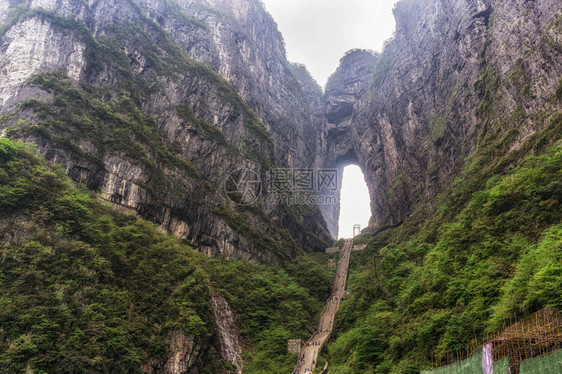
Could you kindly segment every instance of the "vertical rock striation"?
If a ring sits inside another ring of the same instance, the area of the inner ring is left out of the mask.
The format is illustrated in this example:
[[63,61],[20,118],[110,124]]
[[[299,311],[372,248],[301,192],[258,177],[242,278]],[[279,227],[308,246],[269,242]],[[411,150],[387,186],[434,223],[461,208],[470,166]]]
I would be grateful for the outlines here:
[[[264,180],[269,167],[341,169],[347,163],[358,163],[365,173],[372,198],[373,224],[382,226],[400,223],[419,202],[433,197],[460,171],[485,136],[506,139],[495,147],[507,152],[519,151],[528,139],[548,125],[548,117],[560,109],[552,98],[560,83],[560,8],[554,0],[527,1],[457,0],[446,2],[401,0],[395,8],[396,34],[380,55],[358,50],[349,53],[329,81],[324,95],[304,67],[287,62],[283,40],[272,18],[258,0],[193,0],[177,1],[151,0],[83,3],[72,0],[39,0],[19,5],[3,1],[0,65],[1,129],[12,128],[12,135],[37,142],[46,157],[62,164],[73,178],[99,190],[110,200],[136,210],[180,236],[188,237],[209,255],[243,255],[269,261],[296,254],[295,249],[318,250],[338,231],[339,204],[295,207],[268,203],[265,193],[256,209],[242,209],[220,194],[231,171],[247,167]],[[58,106],[40,108],[39,101],[53,106],[65,98],[60,88],[32,77],[52,71],[68,78],[78,90],[88,87],[87,98],[108,104],[114,113],[122,113],[126,105],[130,122],[139,110],[153,132],[147,137],[161,138],[156,146],[121,124],[136,149],[111,149],[106,131],[115,131],[115,123],[100,131],[97,122],[120,122],[91,102],[90,113],[73,119],[73,128],[52,125],[61,114]],[[91,117],[103,141],[79,136],[85,117]],[[170,153],[182,167],[170,166]],[[155,182],[151,167],[162,171]],[[338,197],[339,191],[320,191]],[[139,165],[139,158],[152,166]],[[122,103],[127,95],[133,103]]]
[[211,304],[214,308],[214,312],[216,327],[217,348],[221,358],[232,368],[231,372],[238,374],[242,373],[243,360],[241,356],[242,352],[240,341],[239,323],[236,316],[223,295],[218,292],[212,292]]
[[[283,41],[271,17],[265,11],[261,2],[253,0],[229,1],[104,1],[86,3],[69,0],[42,0],[11,7],[1,35],[0,75],[1,127],[13,136],[36,142],[46,158],[61,164],[74,179],[102,192],[102,196],[113,202],[135,210],[179,236],[188,238],[208,255],[253,257],[265,261],[280,261],[301,251],[322,250],[330,236],[319,210],[314,206],[289,207],[268,202],[265,186],[267,171],[272,167],[309,168],[314,164],[316,139],[321,131],[321,123],[313,119],[304,91],[285,56]],[[224,195],[223,190],[230,174],[239,169],[249,169],[263,181],[261,199],[254,206],[241,206]]]
[[[323,100],[324,114],[326,121],[323,137],[323,167],[338,169],[339,185],[340,189],[343,176],[343,167],[348,164],[360,164],[355,150],[362,138],[362,134],[355,131],[354,120],[356,104],[371,88],[373,70],[380,56],[368,50],[351,50],[340,60],[340,65],[334,74],[328,80]],[[321,209],[333,237],[337,237],[340,208],[339,202],[340,194],[339,190],[335,192],[336,204],[324,204]]]
[[348,59],[343,59],[339,70],[329,82],[326,92],[327,131],[336,133],[329,140],[326,162],[331,164],[334,158],[352,154],[365,173],[372,200],[373,224],[379,226],[399,224],[420,202],[428,201],[442,190],[467,163],[473,162],[475,168],[490,168],[490,172],[500,172],[511,166],[507,163],[493,167],[498,154],[509,155],[516,161],[518,153],[525,153],[530,141],[550,130],[552,116],[560,112],[560,102],[556,95],[562,73],[561,43],[562,11],[558,2],[551,0],[528,1],[456,0],[445,2],[426,0],[401,0],[394,10],[397,27],[395,37],[387,43],[372,72],[368,89],[358,95],[348,93],[349,82],[360,81],[368,76]]
[[[395,8],[396,34],[380,54],[357,49],[346,54],[323,92],[303,66],[287,61],[282,36],[259,0],[106,0],[92,1],[62,0],[0,1],[0,131],[8,136],[34,142],[46,158],[61,165],[74,180],[85,184],[107,200],[133,210],[180,237],[190,239],[201,251],[213,256],[240,256],[279,263],[306,251],[323,250],[327,242],[338,233],[339,204],[284,205],[272,203],[263,183],[256,204],[244,204],[243,194],[225,194],[225,185],[234,170],[248,169],[264,183],[270,168],[333,168],[341,172],[344,165],[356,162],[364,171],[372,200],[374,226],[398,225],[421,202],[430,201],[465,167],[493,172],[506,171],[535,145],[559,140],[561,131],[550,118],[561,113],[562,13],[557,0],[401,0]],[[212,346],[179,333],[172,335],[168,360],[149,363],[145,370],[154,373],[199,373]],[[222,296],[214,294],[217,352],[239,372],[241,364],[235,317]],[[319,192],[339,198],[339,190]]]
[[198,373],[204,366],[205,350],[208,349],[205,342],[198,342],[191,336],[186,335],[180,332],[174,332],[170,338],[170,342],[169,355],[165,362],[154,360],[143,366],[142,370],[148,374],[175,374]]

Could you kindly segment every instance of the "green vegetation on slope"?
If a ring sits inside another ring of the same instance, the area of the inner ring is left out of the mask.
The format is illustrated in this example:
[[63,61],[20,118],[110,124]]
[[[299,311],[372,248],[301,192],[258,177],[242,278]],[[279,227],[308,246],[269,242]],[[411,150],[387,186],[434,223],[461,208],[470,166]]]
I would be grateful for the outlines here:
[[[130,97],[126,95],[115,97],[106,89],[84,83],[79,87],[75,87],[70,79],[56,73],[37,74],[29,82],[54,95],[54,100],[52,104],[35,99],[24,101],[19,106],[24,110],[32,110],[38,118],[38,124],[21,121],[8,133],[14,136],[23,137],[33,135],[50,140],[56,148],[70,151],[77,161],[86,161],[102,169],[106,168],[101,160],[105,154],[122,155],[141,167],[151,178],[151,186],[145,186],[155,199],[162,198],[166,192],[174,191],[173,183],[164,174],[164,166],[171,169],[176,168],[197,181],[201,181],[201,176],[193,164],[183,159],[179,145],[171,143],[157,128],[157,124],[154,119],[146,115]],[[76,145],[86,140],[94,146],[96,154],[88,153]],[[201,182],[207,190],[212,188],[205,183]]]
[[52,168],[32,154],[27,148],[2,139],[18,155],[6,160],[5,151],[0,164],[0,209],[2,266],[0,272],[0,366],[9,372],[22,372],[27,366],[39,373],[57,373],[86,372],[91,369],[107,372],[140,372],[140,365],[147,357],[162,357],[168,346],[168,332],[178,330],[206,341],[213,332],[212,310],[208,302],[208,275],[198,269],[198,257],[194,251],[173,238],[158,234],[154,225],[130,215],[117,214],[107,207],[95,201],[88,191],[73,187],[61,168]]
[[[242,336],[252,337],[256,345],[255,351],[247,353],[244,358],[248,362],[244,369],[245,374],[286,374],[292,370],[297,360],[297,355],[287,353],[287,339],[307,339],[316,327],[314,323],[319,316],[325,301],[329,296],[334,273],[321,266],[309,257],[301,257],[284,269],[240,261],[228,261],[212,268],[217,286],[225,295],[242,320]],[[212,264],[217,264],[216,260],[212,260]]]
[[[25,118],[28,111],[34,114],[31,120],[19,120],[6,131],[9,136],[22,139],[36,138],[40,141],[48,141],[55,149],[67,151],[74,162],[85,164],[95,173],[107,170],[103,160],[111,155],[126,159],[143,170],[145,174],[134,181],[148,193],[152,199],[151,203],[161,203],[171,198],[179,201],[201,199],[204,194],[217,194],[217,192],[199,171],[204,169],[202,164],[195,165],[185,159],[180,144],[167,138],[166,134],[158,130],[158,125],[152,117],[145,114],[132,98],[125,94],[116,96],[107,88],[85,83],[77,85],[68,78],[58,73],[42,73],[32,77],[29,83],[53,95],[53,102],[31,99],[20,103],[21,112],[16,114]],[[213,213],[225,220],[229,226],[262,251],[272,253],[280,259],[287,259],[292,256],[285,246],[297,246],[288,232],[270,224],[267,228],[276,234],[273,239],[262,228],[248,224],[245,212],[235,212],[223,204],[217,204]],[[201,136],[217,145],[225,146],[231,156],[241,156],[240,151],[228,141],[220,129],[198,118],[187,105],[179,105],[176,109],[182,118],[195,127]],[[186,193],[185,176],[199,186],[197,195]],[[256,206],[261,219],[271,224],[270,218]],[[88,188],[98,189],[100,181],[93,178]],[[269,163],[262,154],[263,164]],[[14,114],[7,117],[19,118]]]
[[[293,247],[294,239],[306,231],[307,248],[317,249],[322,246],[308,230],[307,220],[289,212],[280,212],[280,222],[295,222],[290,233],[236,206],[220,195],[222,185],[231,170],[243,164],[259,173],[275,166],[273,139],[268,129],[231,82],[208,66],[193,59],[173,36],[160,25],[162,18],[149,16],[134,0],[126,0],[116,11],[114,19],[97,23],[95,33],[87,15],[95,11],[87,2],[76,3],[75,14],[44,9],[28,1],[14,0],[6,24],[0,28],[0,37],[16,31],[10,28],[36,21],[50,28],[63,40],[79,42],[83,47],[84,65],[78,82],[65,76],[59,71],[43,71],[29,79],[24,101],[10,113],[0,116],[1,126],[11,138],[36,142],[47,158],[64,164],[71,178],[86,182],[89,189],[100,190],[111,172],[131,182],[139,197],[134,204],[143,217],[159,222],[185,222],[186,217],[205,216],[212,222],[227,218],[227,225],[250,243],[249,250],[255,257],[273,258],[267,246],[275,247],[274,260],[283,260],[303,250]],[[174,29],[204,31],[207,27],[203,20],[190,17],[175,1],[167,0],[158,11],[174,20]],[[116,187],[113,191],[103,190],[116,202],[127,204],[127,196],[121,196]],[[208,155],[221,163],[220,167],[208,169]],[[208,236],[209,232],[197,230],[192,235]],[[250,224],[245,225],[235,224],[231,217]],[[320,213],[317,209],[311,214],[317,222]],[[212,214],[219,210],[223,217]],[[111,178],[106,186],[113,186]],[[215,239],[206,238],[212,244]]]
[[[483,188],[470,192],[477,182],[460,178],[440,197],[441,205],[434,216],[418,226],[412,218],[399,228],[388,230],[370,238],[367,250],[354,262],[365,264],[354,269],[350,281],[350,297],[343,303],[338,319],[338,337],[329,347],[328,359],[332,373],[415,373],[429,364],[431,355],[438,357],[452,350],[463,349],[466,343],[491,331],[499,331],[504,318],[515,312],[519,315],[526,315],[545,307],[562,307],[562,148],[559,144],[540,156],[529,157],[507,173],[488,177]],[[463,178],[480,178],[481,174],[470,171]]]
[[[252,140],[266,144],[269,149],[273,149],[273,141],[266,127],[230,82],[206,65],[198,62],[187,55],[183,49],[153,20],[144,16],[141,10],[133,0],[129,4],[139,19],[139,23],[110,24],[105,33],[95,37],[92,32],[84,22],[70,17],[60,17],[56,12],[44,10],[43,8],[29,8],[30,4],[23,5],[10,22],[0,32],[0,36],[18,22],[28,19],[37,18],[50,22],[53,27],[59,28],[61,32],[72,34],[86,45],[85,54],[88,72],[93,75],[109,70],[113,77],[112,90],[127,92],[135,102],[139,103],[142,97],[147,97],[156,93],[163,94],[162,82],[146,72],[142,77],[133,73],[130,60],[123,47],[129,44],[134,45],[145,59],[146,70],[177,83],[182,82],[187,76],[192,75],[205,81],[211,85],[224,105],[231,106],[243,116],[243,123],[252,136]],[[181,21],[192,26],[193,20],[180,16]],[[256,148],[255,151],[260,153],[264,150]],[[267,159],[268,155],[260,155]]]
[[[151,359],[165,360],[167,356],[172,332],[181,332],[192,336],[204,346],[210,344],[215,330],[213,313],[209,300],[211,286],[222,292],[239,316],[243,338],[256,348],[245,357],[250,362],[248,373],[260,373],[263,367],[275,368],[267,373],[281,373],[289,371],[297,358],[286,354],[286,337],[298,330],[304,339],[313,328],[309,323],[318,315],[329,292],[332,276],[326,268],[306,256],[284,269],[251,263],[243,260],[223,261],[209,259],[175,238],[159,233],[156,226],[132,215],[117,212],[83,188],[74,186],[61,168],[49,165],[28,146],[0,137],[0,366],[7,372],[23,372],[28,368],[37,373],[84,373],[92,371],[123,373],[140,373],[142,364]],[[214,358],[205,373],[214,373],[219,366]]]

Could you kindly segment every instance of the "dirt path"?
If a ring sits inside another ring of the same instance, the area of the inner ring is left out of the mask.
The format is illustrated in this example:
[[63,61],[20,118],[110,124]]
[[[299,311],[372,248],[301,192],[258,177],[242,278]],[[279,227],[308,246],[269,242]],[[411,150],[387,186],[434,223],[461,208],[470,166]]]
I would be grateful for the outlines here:
[[334,320],[340,304],[346,285],[347,275],[353,241],[349,238],[345,243],[341,252],[340,261],[338,265],[337,274],[332,291],[332,295],[328,301],[325,310],[320,319],[318,330],[312,336],[306,344],[301,353],[297,367],[294,372],[296,374],[302,374],[307,373],[315,368],[319,353],[332,330]]

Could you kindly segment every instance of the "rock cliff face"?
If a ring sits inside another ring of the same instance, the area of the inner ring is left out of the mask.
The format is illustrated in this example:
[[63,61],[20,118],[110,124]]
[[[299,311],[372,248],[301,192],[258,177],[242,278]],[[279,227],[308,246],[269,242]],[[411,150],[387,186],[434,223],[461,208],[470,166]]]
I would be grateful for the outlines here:
[[[209,66],[228,80],[233,83],[239,93],[264,122],[268,128],[275,142],[275,154],[280,166],[293,168],[309,167],[316,154],[315,144],[309,139],[316,138],[321,131],[321,123],[311,121],[308,101],[302,90],[301,85],[292,72],[290,63],[287,61],[282,37],[273,19],[265,10],[260,1],[240,0],[192,0],[179,2],[144,0],[138,2],[144,14],[160,24],[181,47],[194,59]],[[192,22],[186,22],[185,17],[189,18]]]
[[216,291],[211,291],[210,303],[213,308],[216,330],[212,341],[202,341],[178,331],[173,332],[170,336],[169,354],[165,360],[154,359],[144,365],[142,370],[148,374],[174,374],[197,373],[207,366],[211,366],[221,374],[238,374],[242,373],[243,362],[242,357],[242,346],[240,342],[240,330],[236,315],[222,294]]
[[208,348],[204,342],[198,342],[192,337],[179,332],[175,332],[170,337],[170,341],[169,356],[165,362],[154,360],[143,366],[142,370],[148,374],[174,374],[197,373],[204,367],[205,350]]
[[[326,122],[324,134],[323,163],[324,167],[337,169],[339,179],[338,186],[341,186],[344,165],[359,163],[355,150],[358,142],[362,141],[362,134],[355,131],[354,120],[356,104],[369,90],[371,86],[373,70],[379,58],[378,54],[364,50],[351,50],[341,60],[338,68],[328,81],[323,99],[324,113]],[[340,194],[339,189],[335,192],[336,204],[325,204],[321,206],[322,211],[332,235],[336,238],[339,229],[338,224],[340,209],[339,200]]]
[[[341,172],[344,165],[355,162],[363,169],[372,198],[373,225],[398,225],[421,202],[437,195],[463,167],[505,170],[512,166],[509,162],[494,164],[498,154],[524,154],[539,133],[548,142],[551,116],[560,112],[562,61],[562,13],[557,0],[401,0],[395,10],[397,33],[380,54],[359,50],[349,52],[327,84],[325,95],[303,66],[287,62],[281,34],[259,0],[43,0],[15,1],[0,0],[0,131],[8,136],[35,142],[44,157],[61,165],[73,179],[99,191],[106,200],[133,210],[180,237],[189,239],[202,251],[215,256],[243,256],[276,263],[305,251],[322,250],[338,230],[339,204],[286,205],[273,203],[265,184],[270,168],[335,169]],[[172,337],[172,354],[167,363],[155,362],[146,371],[173,373],[197,372],[211,347],[179,334]],[[239,355],[228,306],[216,295],[217,317],[224,326],[216,351],[239,370]],[[323,195],[339,197],[338,189],[319,191]]]
[[[179,236],[188,238],[203,251],[211,255],[254,257],[266,261],[278,261],[302,251],[322,250],[330,236],[319,210],[314,205],[293,207],[270,203],[265,186],[268,170],[273,167],[309,168],[313,166],[322,122],[313,120],[307,97],[286,58],[281,36],[260,2],[252,0],[230,1],[100,1],[87,3],[70,0],[44,0],[6,5],[0,44],[0,97],[1,127],[13,136],[36,142],[46,158],[61,164],[74,179],[100,191],[108,200],[135,210]],[[248,168],[262,183],[258,203],[248,207],[224,193],[225,184],[232,172]]]
[[[341,172],[344,165],[357,162],[364,170],[372,198],[373,224],[382,226],[399,223],[420,201],[436,195],[463,166],[484,133],[506,140],[495,147],[516,152],[528,138],[547,126],[549,116],[560,108],[551,99],[560,82],[560,10],[555,1],[526,1],[458,0],[447,2],[401,0],[396,9],[397,33],[380,56],[366,51],[351,51],[327,84],[325,96],[304,67],[288,63],[280,33],[259,0],[194,0],[177,2],[154,0],[86,3],[69,0],[38,0],[30,2],[2,2],[0,73],[1,129],[10,129],[12,135],[37,142],[42,153],[64,166],[73,178],[101,191],[107,199],[136,210],[179,236],[188,237],[210,255],[243,255],[269,261],[296,254],[295,249],[318,250],[338,232],[339,203],[305,207],[271,204],[264,187],[259,204],[250,209],[234,204],[221,193],[231,171],[248,168],[264,182],[272,166],[301,169],[333,168]],[[72,107],[72,95],[82,95],[84,116],[75,113],[60,120]],[[140,112],[145,127],[133,130],[127,123],[138,122]],[[35,76],[56,71],[49,81]],[[116,128],[126,145],[114,141]],[[339,196],[339,191],[320,191],[322,195]]]
[[240,341],[240,330],[239,323],[235,314],[226,300],[223,295],[217,292],[213,292],[211,300],[211,304],[214,308],[214,312],[217,330],[216,337],[219,355],[231,370],[223,370],[224,373],[233,373],[238,374],[242,373],[243,362],[242,357],[242,349]]
[[[396,34],[378,58],[368,84],[366,69],[360,69],[359,56],[347,56],[326,88],[326,114],[329,132],[326,162],[346,163],[351,156],[364,170],[372,199],[373,225],[380,226],[399,224],[422,201],[430,201],[463,167],[486,168],[490,171],[505,171],[511,163],[492,165],[502,155],[525,153],[535,137],[550,130],[552,123],[549,119],[561,109],[555,92],[560,91],[562,14],[559,2],[550,0],[529,1],[455,0],[446,2],[429,0],[403,0],[396,5],[395,14],[397,25]],[[353,81],[364,82],[354,86]]]

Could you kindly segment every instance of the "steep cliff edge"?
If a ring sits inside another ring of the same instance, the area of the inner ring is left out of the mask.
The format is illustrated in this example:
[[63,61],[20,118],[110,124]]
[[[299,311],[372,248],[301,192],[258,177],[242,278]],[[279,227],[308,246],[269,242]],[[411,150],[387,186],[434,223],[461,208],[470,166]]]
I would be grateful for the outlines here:
[[[513,315],[523,319],[544,308],[562,308],[560,293],[562,246],[562,191],[560,183],[562,167],[562,9],[557,1],[481,1],[463,0],[441,1],[399,1],[395,11],[397,30],[376,63],[369,90],[354,103],[351,111],[337,101],[346,101],[346,93],[337,93],[335,106],[327,102],[327,110],[336,109],[331,121],[339,122],[343,131],[334,147],[342,154],[353,154],[366,175],[372,198],[373,226],[354,241],[367,246],[352,265],[349,296],[342,304],[333,341],[325,357],[333,372],[413,373],[433,369],[452,355],[464,352],[467,346],[479,346],[491,334],[499,334]],[[508,354],[512,373],[519,369],[512,352]],[[356,69],[350,65],[348,76]]]
[[[127,1],[86,3],[67,0],[11,3],[1,33],[0,77],[1,127],[11,136],[35,142],[46,158],[61,164],[74,179],[102,192],[108,200],[135,210],[179,236],[189,238],[203,251],[211,255],[254,257],[266,261],[283,260],[301,251],[321,250],[330,237],[318,209],[314,205],[292,207],[269,203],[265,184],[270,167],[312,167],[315,141],[319,128],[310,120],[304,93],[285,58],[282,41],[271,18],[257,1],[207,3],[203,1],[175,3],[154,1],[140,2]],[[247,206],[224,195],[225,184],[232,172],[248,168],[262,183],[257,204]]]
[[[323,105],[325,120],[325,127],[322,140],[324,145],[323,152],[323,162],[326,167],[335,168],[338,172],[339,182],[337,186],[341,186],[344,165],[359,163],[355,150],[360,142],[364,141],[364,134],[357,132],[353,122],[356,114],[356,104],[371,89],[373,70],[379,58],[378,54],[365,50],[351,50],[341,59],[339,67],[328,80],[323,100]],[[336,204],[325,204],[320,207],[331,232],[337,237],[340,208],[340,190],[335,192]],[[375,190],[370,190],[371,195],[375,194]]]
[[[160,24],[187,53],[191,57],[209,66],[233,84],[239,93],[264,122],[274,139],[276,159],[281,167],[298,168],[310,167],[317,153],[315,140],[322,131],[322,121],[314,120],[311,116],[312,107],[286,56],[283,39],[274,20],[266,11],[261,1],[247,0],[194,0],[173,2],[163,1],[143,0],[138,3],[146,15]],[[181,16],[186,15],[200,22],[186,25]]]
[[[302,257],[288,264],[303,251],[322,250],[338,230],[339,204],[288,205],[271,203],[264,183],[271,168],[327,168],[341,171],[344,164],[357,163],[364,170],[372,198],[373,227],[404,226],[371,239],[361,262],[367,265],[351,294],[342,331],[354,322],[365,339],[358,350],[338,342],[342,360],[377,356],[369,348],[385,347],[390,363],[404,372],[416,370],[416,360],[426,360],[430,340],[438,353],[457,348],[455,334],[484,333],[492,302],[499,310],[495,319],[518,308],[508,297],[517,284],[541,275],[517,300],[528,309],[554,304],[559,284],[549,283],[559,272],[559,259],[552,248],[560,248],[560,218],[560,149],[522,163],[524,156],[542,153],[561,139],[562,10],[556,1],[402,0],[395,10],[398,31],[380,55],[356,49],[344,57],[323,93],[302,65],[288,63],[279,31],[259,0],[134,0],[0,1],[0,131],[11,138],[34,142],[45,158],[62,166],[61,170],[39,160],[22,144],[19,158],[0,154],[0,236],[2,269],[0,306],[0,365],[16,373],[34,367],[47,372],[61,364],[105,372],[141,367],[148,372],[195,372],[221,362],[208,370],[240,371],[237,319],[256,349],[243,355],[248,372],[275,372],[294,359],[285,355],[285,341],[298,330],[304,334],[330,292],[327,270]],[[164,235],[137,217],[115,213],[119,205],[155,222],[181,239],[188,238],[199,251],[215,257],[243,257],[287,265],[282,269],[253,262],[212,260],[200,255],[180,240]],[[103,202],[67,182],[64,173],[101,195]],[[514,271],[520,260],[531,265]],[[339,190],[319,192],[338,197]],[[549,258],[545,267],[536,258]]]
[[[551,100],[560,84],[560,9],[551,1],[501,3],[492,1],[458,0],[450,3],[402,0],[396,7],[397,32],[380,56],[357,50],[345,57],[327,85],[325,96],[303,68],[287,62],[281,37],[274,22],[258,1],[121,1],[119,8],[105,2],[86,4],[66,0],[10,3],[3,14],[0,98],[2,102],[0,126],[14,136],[37,142],[47,158],[63,164],[70,176],[94,189],[101,189],[107,199],[136,210],[181,237],[188,237],[208,254],[243,255],[268,261],[295,255],[299,248],[318,251],[337,231],[339,204],[299,205],[270,204],[264,187],[258,204],[250,207],[233,203],[221,193],[231,172],[249,168],[262,182],[267,180],[267,171],[274,166],[302,169],[333,168],[340,171],[346,163],[358,163],[364,170],[371,195],[374,226],[396,225],[413,212],[416,205],[437,195],[465,165],[466,158],[472,155],[481,168],[493,166],[494,152],[514,155],[528,153],[528,140],[548,127],[550,116],[560,110],[558,102]],[[339,191],[319,191],[323,194],[339,197]]]
[[[529,154],[539,138],[551,145],[560,137],[560,129],[554,129],[552,117],[562,110],[555,94],[560,91],[562,69],[561,46],[562,14],[558,2],[550,0],[524,1],[458,0],[447,2],[402,0],[394,10],[397,26],[395,37],[388,42],[377,62],[367,90],[358,98],[345,93],[346,81],[333,76],[327,88],[326,109],[328,121],[339,135],[330,138],[332,151],[328,152],[328,161],[337,155],[352,155],[365,173],[372,199],[373,225],[378,227],[398,224],[411,214],[418,203],[431,201],[468,164],[477,172],[505,171],[524,155]],[[365,73],[343,60],[339,70],[349,81],[364,79]]]

